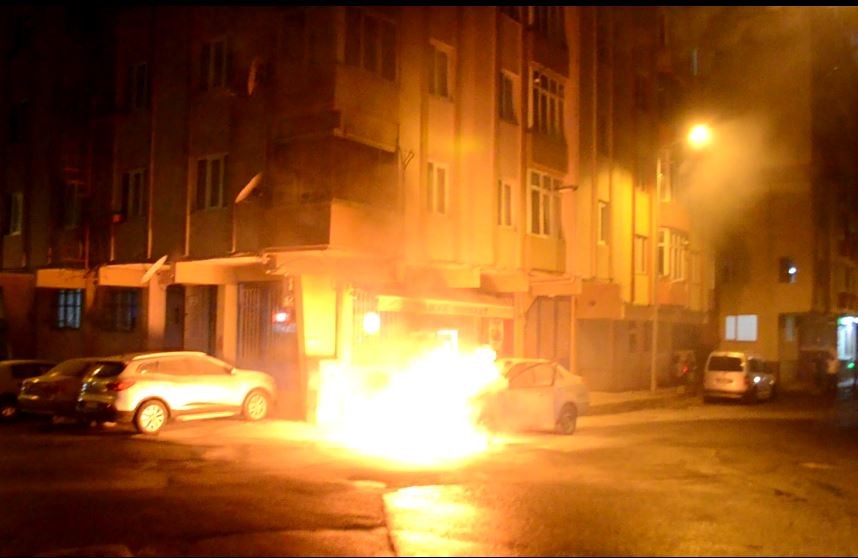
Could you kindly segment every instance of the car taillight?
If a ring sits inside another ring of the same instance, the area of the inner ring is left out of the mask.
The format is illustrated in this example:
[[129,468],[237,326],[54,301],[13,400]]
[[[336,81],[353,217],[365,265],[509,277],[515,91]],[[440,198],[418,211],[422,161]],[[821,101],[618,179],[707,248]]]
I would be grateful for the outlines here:
[[135,382],[132,380],[121,380],[109,382],[106,386],[107,391],[122,391],[134,385]]
[[745,386],[748,387],[751,385],[751,377],[750,375],[746,373],[743,378]]

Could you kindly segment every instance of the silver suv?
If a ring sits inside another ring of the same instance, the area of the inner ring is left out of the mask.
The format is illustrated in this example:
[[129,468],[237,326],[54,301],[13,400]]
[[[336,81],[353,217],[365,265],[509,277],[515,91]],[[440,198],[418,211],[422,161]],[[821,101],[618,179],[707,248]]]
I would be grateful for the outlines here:
[[77,411],[82,418],[99,422],[131,422],[141,434],[154,434],[160,431],[169,419],[211,418],[234,415],[240,415],[249,420],[259,420],[266,417],[274,400],[276,389],[273,377],[263,372],[237,369],[202,352],[173,351],[132,354],[99,359],[105,363],[89,373],[78,396]]

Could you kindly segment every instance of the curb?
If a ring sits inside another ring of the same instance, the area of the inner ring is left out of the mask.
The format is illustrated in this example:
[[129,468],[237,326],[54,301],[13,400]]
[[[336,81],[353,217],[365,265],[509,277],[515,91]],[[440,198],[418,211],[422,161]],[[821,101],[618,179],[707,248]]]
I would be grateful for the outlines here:
[[699,397],[685,394],[676,394],[668,396],[648,398],[595,405],[591,404],[587,413],[588,416],[594,416],[612,414],[657,408],[665,408],[676,402],[685,400],[691,402],[699,399]]

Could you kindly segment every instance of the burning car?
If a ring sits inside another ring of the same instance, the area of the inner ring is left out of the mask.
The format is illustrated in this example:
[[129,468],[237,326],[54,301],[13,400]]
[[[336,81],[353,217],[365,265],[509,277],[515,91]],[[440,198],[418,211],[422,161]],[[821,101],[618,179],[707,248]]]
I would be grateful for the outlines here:
[[507,387],[487,393],[484,398],[480,422],[493,430],[552,430],[560,434],[571,435],[576,431],[578,417],[586,413],[589,405],[589,391],[581,378],[573,374],[557,362],[544,359],[522,358],[501,358],[495,363],[506,380]]

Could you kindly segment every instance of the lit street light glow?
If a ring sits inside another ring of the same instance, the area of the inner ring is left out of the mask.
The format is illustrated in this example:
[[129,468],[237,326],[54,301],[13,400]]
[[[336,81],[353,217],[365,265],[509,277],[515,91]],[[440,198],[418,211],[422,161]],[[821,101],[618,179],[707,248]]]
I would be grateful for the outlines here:
[[698,124],[692,128],[688,135],[688,141],[691,146],[696,149],[700,149],[706,146],[711,142],[712,136],[712,132],[708,125],[704,124]]

